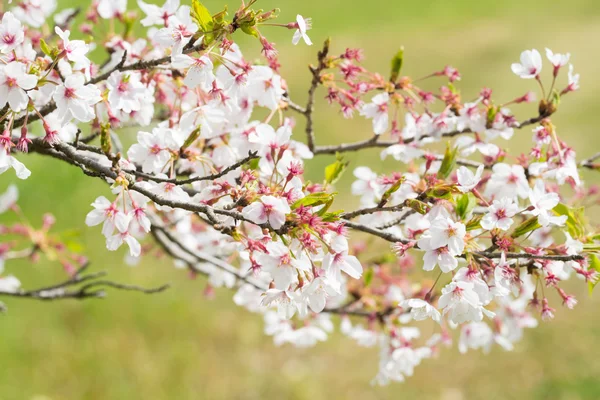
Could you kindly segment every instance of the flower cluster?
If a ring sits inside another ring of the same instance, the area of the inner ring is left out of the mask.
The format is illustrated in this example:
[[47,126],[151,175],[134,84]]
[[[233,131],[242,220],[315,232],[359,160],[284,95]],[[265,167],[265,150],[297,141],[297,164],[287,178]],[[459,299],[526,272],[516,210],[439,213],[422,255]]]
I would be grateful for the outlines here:
[[[551,119],[563,97],[580,88],[568,55],[546,49],[551,86],[542,77],[544,61],[537,49],[522,52],[520,62],[512,65],[514,74],[539,85],[539,101],[533,117],[520,121],[511,113],[511,105],[536,101],[532,91],[502,103],[486,88],[466,102],[456,86],[462,76],[450,66],[417,79],[401,75],[404,51],[396,53],[389,78],[362,66],[362,50],[350,49],[332,56],[328,40],[318,54],[318,63],[309,67],[312,74],[307,101],[304,107],[291,99],[285,79],[280,74],[279,53],[264,33],[277,27],[292,30],[291,43],[313,44],[307,33],[312,21],[299,15],[289,24],[273,24],[277,11],[254,10],[254,0],[242,4],[230,17],[227,9],[212,15],[199,0],[193,0],[190,6],[167,0],[163,7],[137,0],[141,13],[130,10],[126,0],[97,0],[86,11],[78,32],[70,32],[79,10],[69,9],[56,13],[56,1],[24,0],[3,14],[0,26],[0,173],[13,168],[21,180],[32,173],[14,156],[26,152],[55,157],[81,169],[85,175],[108,182],[111,190],[92,202],[85,224],[101,227],[108,251],[127,245],[129,263],[137,263],[147,254],[169,254],[177,268],[208,276],[206,292],[209,296],[217,286],[235,289],[235,303],[264,316],[266,332],[276,343],[305,347],[326,340],[334,328],[332,315],[341,315],[340,331],[364,347],[380,346],[379,372],[373,382],[383,384],[413,375],[416,365],[451,345],[455,335],[461,352],[479,348],[488,351],[495,343],[510,351],[526,329],[537,325],[536,315],[552,320],[556,298],[571,309],[578,301],[562,287],[574,275],[594,286],[598,278],[598,236],[587,221],[581,204],[599,203],[598,189],[584,187],[579,168],[599,169],[594,162],[600,155],[579,162],[575,150],[559,134]],[[338,106],[345,118],[364,117],[372,123],[372,134],[360,141],[329,146],[316,145],[312,119],[319,88],[328,103]],[[358,209],[344,212],[335,208],[336,187],[349,164],[342,153],[380,148],[381,159],[396,159],[394,172],[375,171],[367,166],[353,166],[354,181],[349,191],[358,198]],[[3,260],[32,255],[51,247],[65,266],[86,262],[50,240],[35,244],[33,254],[14,251],[12,243],[0,244],[0,295],[18,291],[19,282],[11,275],[3,278]],[[517,129],[532,129],[532,148],[526,154],[512,155],[505,149]],[[312,183],[303,176],[313,157],[337,154],[320,179]],[[0,233],[46,238],[21,225],[2,228]],[[0,213],[12,209],[15,213],[16,188],[0,198]],[[257,38],[258,48],[242,51],[236,42],[237,34]],[[424,90],[425,81],[444,80],[438,92]],[[435,326],[434,335],[423,338],[420,320]],[[131,34],[138,18],[146,30],[142,38]],[[90,55],[97,48],[107,50],[101,63]],[[55,27],[51,34],[38,28],[53,19]],[[301,140],[296,118],[307,120]],[[135,127],[136,137],[128,137],[123,127]],[[446,143],[446,151],[439,155],[435,143]],[[568,63],[565,87],[558,87]],[[52,218],[46,218],[42,232],[47,232]],[[105,38],[94,37],[97,32],[109,32]]]

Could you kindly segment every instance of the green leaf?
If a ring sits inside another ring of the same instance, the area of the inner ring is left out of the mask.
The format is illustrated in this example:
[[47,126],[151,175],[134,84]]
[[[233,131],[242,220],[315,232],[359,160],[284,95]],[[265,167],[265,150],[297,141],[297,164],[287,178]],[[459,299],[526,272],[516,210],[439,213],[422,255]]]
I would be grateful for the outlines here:
[[200,0],[192,0],[192,7],[191,14],[192,18],[202,32],[207,32],[212,30],[213,19],[208,9],[204,6]]
[[44,54],[45,54],[48,56],[52,57],[52,51],[44,39],[40,39],[40,47]]
[[455,186],[444,184],[440,184],[442,185],[437,185],[429,189],[426,193],[428,197],[432,197],[434,198],[451,200],[454,192],[458,191]]
[[339,215],[344,211],[342,210],[338,210],[340,211],[330,212],[326,212],[322,214],[321,215],[319,211],[319,214],[321,218],[324,222],[335,222],[339,220]]
[[112,144],[110,132],[110,125],[111,124],[107,123],[106,124],[102,124],[100,134],[100,140],[102,152],[106,154],[110,154],[112,149]]
[[[589,268],[596,270],[599,274],[600,272],[600,259],[595,255],[591,255],[589,258]],[[594,281],[589,281],[588,284],[588,290],[590,295],[591,295],[595,287],[598,282],[598,280]]]
[[428,204],[418,200],[414,199],[409,199],[405,201],[406,206],[410,208],[416,212],[423,215],[427,213],[427,211],[428,213],[430,208]]
[[577,208],[572,208],[560,202],[553,210],[556,215],[563,216],[561,215],[567,216],[566,225],[568,231],[571,236],[576,239],[580,238],[585,235],[585,231],[584,214],[583,216],[584,209],[583,207]]
[[457,215],[461,220],[465,220],[471,213],[477,204],[477,200],[475,196],[471,193],[467,193],[458,197],[456,202],[456,206],[455,210]]
[[498,107],[490,106],[487,111],[487,123],[490,125],[492,125],[494,121],[498,111]]
[[389,200],[392,194],[396,192],[404,181],[405,180],[404,176],[402,176],[389,188],[386,191],[382,196],[382,197],[379,203],[378,202],[378,207],[383,207]]
[[258,170],[260,158],[257,157],[257,158],[252,159],[248,164],[248,169],[255,171]]
[[469,231],[481,228],[481,227],[480,223],[483,216],[484,215],[476,215],[467,222],[465,226],[467,231]]
[[583,245],[583,252],[588,253],[600,253],[600,244],[594,243],[587,243]]
[[308,195],[303,198],[298,200],[292,204],[291,208],[295,209],[301,206],[310,207],[314,207],[326,204],[334,198],[337,193],[317,192],[319,193],[312,193]]
[[451,174],[455,166],[457,157],[458,147],[451,149],[448,143],[443,160],[438,172],[438,177],[445,179]]
[[254,37],[259,38],[259,33],[254,24],[246,23],[241,25],[241,30],[245,33],[249,35]]
[[335,198],[331,197],[330,200],[325,203],[324,207],[321,208],[317,213],[317,215],[321,217],[322,216],[327,212],[333,203],[334,199]]
[[526,220],[519,225],[515,229],[511,235],[512,238],[517,238],[524,235],[529,232],[533,231],[541,227],[538,221],[538,217],[536,216]]
[[401,70],[403,63],[404,48],[402,46],[401,48],[398,52],[393,58],[391,62],[391,68],[390,81],[394,83],[397,79]]
[[189,134],[181,148],[183,150],[184,150],[191,146],[199,137],[201,132],[200,128],[196,128]]
[[333,184],[337,182],[340,178],[346,169],[350,162],[344,161],[343,157],[338,153],[336,156],[336,161],[325,168],[325,184]]
[[368,287],[371,283],[373,279],[374,275],[374,269],[371,267],[365,271],[364,278],[364,283],[365,287]]

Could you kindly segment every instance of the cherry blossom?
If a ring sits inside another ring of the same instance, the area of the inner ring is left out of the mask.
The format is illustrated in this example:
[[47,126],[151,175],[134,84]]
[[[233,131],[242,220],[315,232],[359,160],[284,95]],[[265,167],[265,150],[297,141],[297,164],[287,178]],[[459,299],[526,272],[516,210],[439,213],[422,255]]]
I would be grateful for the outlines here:
[[198,26],[193,22],[190,13],[190,8],[187,6],[181,6],[178,10],[175,15],[169,17],[166,24],[166,27],[160,29],[154,37],[157,42],[166,47],[172,47],[172,57],[183,53],[183,47],[189,43],[194,33],[198,30]]
[[105,19],[118,18],[124,14],[126,10],[127,6],[127,0],[99,0],[97,7],[98,14]]
[[89,46],[82,40],[69,40],[70,31],[63,31],[58,25],[55,29],[56,34],[63,40],[62,46],[66,59],[75,64],[73,68],[77,70],[89,67],[90,61],[86,55],[89,50]]
[[161,7],[153,4],[149,4],[141,0],[138,0],[137,3],[140,8],[146,15],[140,22],[143,26],[162,25],[166,26],[170,17],[175,15],[180,4],[180,0],[166,0],[165,4]]
[[0,25],[0,52],[6,54],[13,50],[24,42],[25,36],[21,22],[10,12],[6,12],[3,16]]
[[480,182],[483,171],[483,165],[479,165],[475,173],[466,167],[462,166],[457,170],[458,189],[462,192],[465,193],[470,191],[474,189]]
[[312,41],[310,39],[307,34],[307,30],[311,29],[311,18],[304,18],[300,15],[297,15],[296,20],[296,24],[294,24],[297,29],[294,33],[292,42],[296,46],[299,42],[302,38],[307,45],[312,45]]
[[365,104],[360,110],[360,114],[368,118],[372,119],[373,130],[376,135],[381,135],[388,129],[389,119],[388,113],[389,99],[389,93],[380,93],[373,98],[371,103]]
[[63,84],[58,85],[53,95],[55,101],[58,109],[58,118],[64,122],[68,122],[73,118],[82,122],[88,122],[95,118],[96,114],[93,106],[102,100],[99,89],[94,85],[86,84],[83,76],[79,74],[75,74],[67,77]]
[[538,221],[544,228],[551,224],[560,226],[564,224],[567,219],[566,215],[557,216],[553,214],[552,209],[557,206],[560,200],[558,194],[554,193],[547,193],[545,187],[543,180],[537,180],[534,187],[529,191],[529,198],[532,208],[531,210],[528,209],[527,213],[538,217]]
[[487,230],[498,229],[505,231],[509,229],[513,222],[513,218],[519,210],[518,205],[514,203],[513,199],[509,198],[502,198],[499,200],[494,200],[491,206],[488,207],[488,211],[481,220],[481,227]]
[[286,214],[290,214],[291,210],[286,200],[272,196],[263,196],[261,200],[253,203],[245,207],[242,211],[242,215],[254,223],[261,224],[269,223],[274,229],[278,229],[282,227],[285,222]]
[[7,103],[12,110],[17,112],[25,109],[29,101],[28,91],[36,87],[38,80],[37,76],[32,74],[28,74],[26,65],[19,62],[12,62],[0,68],[0,108],[4,107]]
[[424,300],[418,299],[407,299],[400,303],[400,307],[407,309],[410,309],[410,313],[412,318],[417,321],[424,320],[430,318],[436,322],[441,322],[441,316],[440,312]]
[[[553,72],[542,75],[542,56],[535,50],[526,50],[511,70],[521,78],[538,80],[535,93],[526,88],[507,97],[486,87],[472,94],[459,88],[461,72],[450,66],[412,76],[400,74],[398,52],[391,70],[376,71],[362,63],[364,51],[327,41],[312,61],[306,89],[291,87],[280,73],[289,69],[287,52],[272,43],[271,30],[293,29],[293,43],[312,43],[306,34],[312,23],[298,14],[295,23],[271,23],[278,13],[256,9],[253,1],[241,2],[235,12],[215,9],[209,14],[198,1],[182,6],[180,0],[168,0],[161,6],[139,1],[140,21],[125,1],[96,0],[76,19],[77,9],[56,10],[56,0],[25,0],[3,16],[0,25],[0,127],[0,174],[13,167],[17,179],[27,179],[31,173],[21,162],[20,151],[39,158],[36,168],[52,156],[52,176],[61,180],[61,164],[89,179],[106,183],[107,197],[97,194],[84,221],[90,226],[102,225],[102,239],[108,251],[120,251],[127,265],[140,265],[151,256],[188,273],[210,299],[217,288],[232,289],[233,303],[263,316],[266,333],[276,345],[313,346],[328,339],[336,327],[353,343],[379,352],[379,366],[373,384],[405,381],[423,360],[437,356],[454,343],[462,354],[470,349],[512,349],[527,329],[554,317],[556,305],[575,308],[580,294],[566,281],[577,276],[587,291],[597,283],[597,227],[589,216],[600,201],[600,192],[593,184],[600,154],[582,157],[554,116],[580,87],[569,55],[545,50]],[[0,296],[63,299],[78,291],[77,276],[93,259],[72,250],[52,215],[46,214],[38,221],[25,215],[28,203],[18,204],[18,189],[11,185],[0,197],[0,212],[11,216],[0,227],[0,235],[11,235],[0,244],[0,273],[16,259],[58,265],[68,276],[69,292],[61,289],[24,291],[16,277],[0,276]],[[374,134],[349,131],[341,143],[323,137],[320,120],[327,110],[344,118],[359,117],[372,124]],[[515,148],[516,131],[533,132],[532,148]],[[378,151],[386,166],[368,160],[369,150]],[[107,289],[139,288],[102,280]],[[71,32],[82,32],[87,40],[71,40]],[[255,39],[257,46],[239,46]]]
[[540,73],[542,69],[542,59],[540,54],[537,50],[534,49],[530,50],[526,50],[521,53],[520,59],[520,63],[513,63],[511,66],[512,72],[524,79],[529,79],[536,78]]
[[114,110],[122,110],[127,113],[140,110],[143,102],[143,98],[146,94],[146,89],[141,82],[139,74],[135,73],[126,73],[116,72],[111,75],[107,81],[107,85],[109,90],[108,96],[108,100]]

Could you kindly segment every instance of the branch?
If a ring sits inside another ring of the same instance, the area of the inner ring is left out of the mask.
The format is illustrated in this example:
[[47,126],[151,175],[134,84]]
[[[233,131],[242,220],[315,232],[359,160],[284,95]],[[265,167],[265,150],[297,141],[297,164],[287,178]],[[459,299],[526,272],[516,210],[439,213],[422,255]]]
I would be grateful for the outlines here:
[[182,185],[200,181],[214,180],[219,178],[235,170],[254,159],[259,158],[256,152],[249,152],[247,157],[244,158],[232,165],[217,173],[205,176],[197,177],[186,179],[179,180],[176,178],[163,178],[157,177],[153,175],[137,171],[133,172],[133,174],[139,177],[151,180],[155,182],[160,182],[172,183],[176,185]]
[[312,152],[315,153],[316,146],[313,128],[313,118],[315,95],[316,90],[321,81],[321,73],[327,66],[325,62],[329,51],[330,40],[329,39],[324,42],[322,50],[318,52],[318,63],[317,67],[310,66],[309,68],[313,77],[309,88],[307,104],[303,113],[306,118],[306,126],[305,130],[307,137],[307,145]]
[[[164,285],[154,288],[145,288],[134,285],[123,284],[107,280],[98,279],[107,275],[104,271],[83,275],[83,273],[87,270],[89,263],[80,268],[74,276],[68,280],[58,284],[33,290],[21,290],[13,292],[4,291],[0,291],[0,296],[13,297],[46,301],[50,301],[68,299],[76,299],[81,300],[91,298],[104,298],[107,294],[101,287],[108,287],[119,290],[130,291],[134,291],[146,294],[150,294],[159,293],[169,288],[169,285]],[[69,289],[85,282],[89,282],[75,289]]]
[[[379,136],[375,135],[369,139],[346,144],[323,146],[317,146],[312,150],[314,155],[323,154],[333,154],[360,150],[370,148],[385,148],[399,144],[409,144],[416,140],[416,138],[401,139],[398,141],[378,141]],[[522,121],[516,128],[520,129],[523,127],[537,123],[547,117],[545,114]],[[464,130],[459,130],[443,133],[440,137],[452,137],[463,134],[474,133],[471,129],[466,129]],[[418,140],[429,138],[437,138],[433,135],[423,135]]]

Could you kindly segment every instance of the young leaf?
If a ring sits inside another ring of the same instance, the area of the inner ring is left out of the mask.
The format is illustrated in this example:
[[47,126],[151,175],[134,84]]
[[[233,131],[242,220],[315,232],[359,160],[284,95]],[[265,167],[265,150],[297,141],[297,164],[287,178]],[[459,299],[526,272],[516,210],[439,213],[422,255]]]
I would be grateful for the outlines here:
[[453,170],[456,163],[456,159],[458,150],[458,146],[453,149],[450,148],[450,145],[448,145],[441,165],[438,172],[438,176],[443,179],[447,178]]
[[303,198],[298,200],[292,204],[291,208],[295,209],[301,206],[309,207],[313,207],[321,205],[326,204],[334,198],[337,193],[317,192],[319,193],[312,193],[308,195]]
[[388,189],[386,191],[382,196],[382,197],[379,203],[378,202],[378,207],[382,207],[388,202],[390,197],[394,193],[398,190],[405,179],[403,175]]
[[483,216],[484,215],[476,215],[467,222],[465,226],[466,226],[466,230],[469,231],[481,228],[481,227],[480,223]]
[[[593,269],[598,272],[600,273],[600,260],[597,255],[592,254],[589,258],[589,269]],[[590,280],[588,283],[588,289],[590,296],[598,282],[598,280],[594,280],[594,281]]]
[[349,164],[349,162],[344,161],[343,156],[336,154],[336,161],[325,168],[325,184],[333,184],[337,182],[340,178],[346,169]]
[[477,204],[477,200],[475,196],[471,193],[467,193],[458,197],[456,203],[456,213],[461,220],[465,220],[473,210]]
[[364,283],[365,287],[368,287],[371,283],[373,279],[374,275],[374,270],[371,266],[371,268],[368,268],[365,272],[364,279]]
[[585,235],[585,226],[583,213],[584,209],[583,207],[577,208],[571,208],[566,205],[560,202],[553,210],[556,215],[566,215],[567,217],[566,225],[568,231],[573,238],[580,238]]
[[394,82],[396,81],[398,77],[403,64],[403,61],[404,49],[402,46],[401,48],[391,61],[391,67],[390,82]]
[[45,54],[50,57],[52,57],[52,51],[44,39],[40,39],[40,47],[44,54]]
[[515,229],[511,235],[512,238],[517,238],[524,235],[529,232],[533,231],[541,227],[538,221],[538,217],[536,216],[526,220],[519,225]]
[[202,32],[208,32],[212,30],[213,19],[208,9],[204,6],[200,0],[192,0],[192,9],[191,14],[192,18]]

